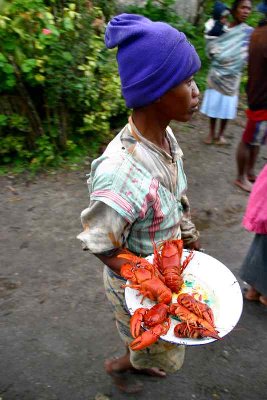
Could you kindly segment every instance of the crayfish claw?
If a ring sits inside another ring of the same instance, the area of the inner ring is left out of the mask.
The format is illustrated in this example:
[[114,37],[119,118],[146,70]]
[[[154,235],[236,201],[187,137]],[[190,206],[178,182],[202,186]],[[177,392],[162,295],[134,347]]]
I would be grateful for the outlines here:
[[132,350],[136,351],[141,350],[155,343],[158,339],[160,335],[161,334],[157,334],[154,332],[154,328],[144,332],[140,335],[133,341],[131,342],[130,347]]
[[141,323],[142,323],[144,319],[144,315],[146,314],[147,310],[146,308],[138,308],[134,313],[130,321],[130,329],[131,335],[135,338],[137,338],[139,336],[141,327]]

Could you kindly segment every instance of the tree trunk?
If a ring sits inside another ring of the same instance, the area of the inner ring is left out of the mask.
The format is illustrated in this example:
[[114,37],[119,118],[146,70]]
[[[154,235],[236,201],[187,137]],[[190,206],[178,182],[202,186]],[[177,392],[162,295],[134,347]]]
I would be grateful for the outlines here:
[[176,0],[174,7],[178,15],[184,18],[193,24],[195,24],[198,19],[199,19],[199,15],[201,7],[201,3],[205,3],[204,2],[203,0]]
[[67,124],[68,118],[68,117],[64,104],[65,103],[61,100],[59,105],[57,108],[58,120],[59,124],[58,125],[59,129],[58,136],[58,142],[60,149],[64,150],[65,149],[66,149],[67,140],[68,122]]
[[29,120],[31,130],[27,136],[27,140],[29,148],[31,149],[35,148],[35,142],[37,137],[44,134],[44,131],[42,125],[41,120],[32,100],[24,84],[19,68],[12,57],[9,57],[10,62],[12,63],[17,81],[17,90],[25,106],[27,116]]

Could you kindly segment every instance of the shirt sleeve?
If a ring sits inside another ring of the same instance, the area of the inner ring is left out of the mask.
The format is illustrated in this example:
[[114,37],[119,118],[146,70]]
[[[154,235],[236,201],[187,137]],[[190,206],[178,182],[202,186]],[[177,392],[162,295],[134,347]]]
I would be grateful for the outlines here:
[[194,242],[198,239],[200,235],[195,225],[191,220],[190,209],[190,207],[188,199],[186,195],[181,196],[181,202],[183,209],[183,216],[181,222],[181,238],[183,239],[185,246],[190,243]]
[[102,201],[91,201],[88,208],[82,211],[81,216],[81,220],[83,227],[83,231],[77,237],[82,243],[83,250],[87,250],[91,253],[100,254],[112,251],[123,246],[126,241],[130,228],[130,224],[115,210]]

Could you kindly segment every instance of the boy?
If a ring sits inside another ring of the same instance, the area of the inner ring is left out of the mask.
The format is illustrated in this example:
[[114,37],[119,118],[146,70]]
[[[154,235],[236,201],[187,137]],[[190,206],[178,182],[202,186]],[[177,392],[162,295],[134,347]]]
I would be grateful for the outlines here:
[[182,160],[182,152],[169,125],[171,120],[187,122],[198,108],[199,92],[193,78],[194,73],[200,69],[200,60],[194,48],[187,40],[184,34],[165,23],[151,21],[143,16],[131,14],[122,14],[113,18],[108,24],[105,35],[105,43],[108,48],[118,47],[117,58],[123,94],[127,107],[133,109],[129,122],[111,142],[101,157],[92,163],[89,181],[90,203],[88,208],[83,211],[81,217],[84,230],[78,237],[87,249],[104,263],[104,283],[107,297],[113,307],[118,331],[126,347],[126,353],[118,359],[105,360],[105,369],[119,389],[125,392],[137,392],[141,387],[131,383],[131,377],[125,372],[134,371],[164,378],[167,372],[175,372],[181,368],[184,358],[185,346],[177,346],[161,341],[144,350],[132,351],[128,346],[132,339],[129,329],[130,316],[125,305],[123,285],[125,281],[120,274],[121,267],[127,260],[117,257],[124,254],[126,250],[143,257],[153,253],[153,243],[174,238],[182,238],[186,247],[197,250],[200,246],[198,238],[199,234],[189,216],[189,204],[185,194],[187,186]]

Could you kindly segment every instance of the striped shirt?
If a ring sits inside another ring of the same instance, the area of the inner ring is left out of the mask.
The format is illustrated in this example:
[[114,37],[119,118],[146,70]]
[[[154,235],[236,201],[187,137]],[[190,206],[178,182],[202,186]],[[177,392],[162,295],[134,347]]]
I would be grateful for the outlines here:
[[144,256],[153,253],[153,243],[172,238],[182,238],[186,244],[198,239],[199,234],[190,219],[189,203],[185,194],[187,188],[187,184],[182,161],[182,152],[170,128],[166,128],[166,137],[170,145],[171,155],[146,139],[141,134],[133,124],[127,124],[117,136],[112,140],[103,154],[92,163],[88,183],[90,202],[88,207],[81,213],[81,219],[84,230],[77,237],[83,242],[84,248],[95,254],[110,254],[119,247],[125,247],[137,254]]

